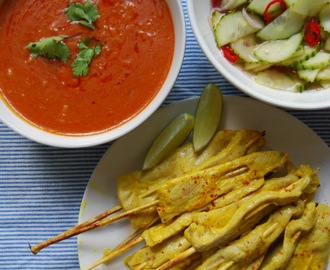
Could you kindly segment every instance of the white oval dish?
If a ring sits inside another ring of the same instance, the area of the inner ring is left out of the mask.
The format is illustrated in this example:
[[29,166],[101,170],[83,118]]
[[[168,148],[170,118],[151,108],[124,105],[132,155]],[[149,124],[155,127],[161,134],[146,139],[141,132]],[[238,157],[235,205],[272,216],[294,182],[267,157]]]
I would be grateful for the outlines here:
[[[330,205],[330,181],[326,181],[330,178],[330,149],[311,129],[291,115],[279,109],[249,98],[225,96],[223,116],[221,125],[221,129],[255,129],[261,131],[266,131],[266,140],[269,147],[289,153],[291,160],[297,164],[309,164],[314,168],[321,168],[319,175],[322,187],[318,191],[314,201]],[[150,146],[156,136],[173,118],[182,113],[186,112],[194,114],[196,109],[198,98],[181,101],[160,109],[139,127],[115,142],[104,155],[95,169],[88,183],[81,206],[79,218],[79,223],[89,219],[118,204],[116,193],[116,178],[121,174],[142,168],[143,161]],[[84,269],[102,257],[105,249],[113,248],[133,232],[128,220],[121,220],[105,227],[78,235],[78,249],[80,268]],[[132,250],[112,261],[108,265],[101,265],[94,269],[100,270],[105,269],[124,270],[123,259],[132,252]],[[327,269],[330,270],[330,264]]]

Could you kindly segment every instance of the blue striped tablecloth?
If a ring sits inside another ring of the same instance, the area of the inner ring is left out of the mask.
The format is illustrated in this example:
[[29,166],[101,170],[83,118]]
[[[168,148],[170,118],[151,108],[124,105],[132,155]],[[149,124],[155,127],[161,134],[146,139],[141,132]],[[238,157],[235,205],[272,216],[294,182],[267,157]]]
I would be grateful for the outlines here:
[[[59,149],[38,144],[22,137],[11,130],[0,122],[0,270],[5,269],[35,270],[40,269],[79,269],[76,238],[69,239],[44,250],[34,257],[29,250],[29,243],[36,244],[59,233],[76,224],[83,194],[93,169],[110,145],[109,143],[95,147],[82,149]],[[185,1],[182,1],[186,18],[187,32],[187,44],[185,57],[182,69],[174,88],[164,103],[166,105],[186,98],[198,96],[205,85],[210,82],[215,83],[221,87],[225,95],[243,95],[226,81],[210,64],[198,46],[191,29],[187,15]],[[288,111],[293,115],[300,119],[317,133],[330,146],[330,110],[317,110],[315,111]]]

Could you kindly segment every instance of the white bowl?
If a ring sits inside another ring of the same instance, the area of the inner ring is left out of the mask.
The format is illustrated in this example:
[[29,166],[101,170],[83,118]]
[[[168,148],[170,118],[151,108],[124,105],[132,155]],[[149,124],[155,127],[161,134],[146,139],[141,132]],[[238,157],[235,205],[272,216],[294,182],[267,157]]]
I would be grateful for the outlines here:
[[131,131],[147,119],[163,102],[171,90],[176,80],[181,68],[183,60],[185,48],[186,35],[185,20],[183,11],[180,0],[166,0],[171,11],[174,25],[175,35],[175,45],[174,54],[171,67],[168,75],[163,85],[158,93],[146,108],[129,121],[109,131],[93,135],[77,136],[67,136],[55,134],[39,129],[26,122],[12,111],[0,97],[0,120],[13,130],[25,137],[39,143],[51,146],[67,148],[74,148],[94,146],[114,140]]
[[234,65],[228,62],[217,47],[214,38],[209,22],[209,17],[212,9],[211,0],[202,1],[200,0],[186,0],[187,9],[192,29],[199,44],[203,52],[214,67],[233,85],[246,94],[256,99],[276,106],[290,109],[309,110],[315,109],[330,108],[330,89],[320,90],[314,90],[306,91],[302,93],[298,93],[280,90],[267,87],[257,84],[250,76]]

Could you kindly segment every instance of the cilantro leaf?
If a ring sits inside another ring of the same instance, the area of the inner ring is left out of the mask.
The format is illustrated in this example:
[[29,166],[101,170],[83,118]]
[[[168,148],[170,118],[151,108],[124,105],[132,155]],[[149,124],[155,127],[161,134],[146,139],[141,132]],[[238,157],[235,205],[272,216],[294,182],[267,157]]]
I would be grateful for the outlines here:
[[93,30],[95,29],[94,23],[97,19],[99,15],[99,13],[96,5],[92,4],[89,0],[87,0],[83,6],[80,2],[75,4],[71,2],[65,12],[69,20],[78,22],[84,26],[89,28]]
[[30,54],[34,57],[41,56],[57,59],[56,58],[60,59],[64,62],[66,62],[68,58],[69,54],[69,48],[65,45],[63,41],[66,38],[63,36],[53,36],[55,37],[50,37],[39,40],[41,41],[36,42],[32,42],[28,44],[27,49],[32,53]]
[[80,51],[77,56],[74,60],[71,65],[74,76],[78,77],[81,76],[85,76],[88,74],[89,70],[89,66],[94,57],[95,56],[100,54],[102,47],[99,43],[95,46],[90,46],[90,48],[87,44],[88,40],[84,39],[82,39],[78,45],[78,47]]

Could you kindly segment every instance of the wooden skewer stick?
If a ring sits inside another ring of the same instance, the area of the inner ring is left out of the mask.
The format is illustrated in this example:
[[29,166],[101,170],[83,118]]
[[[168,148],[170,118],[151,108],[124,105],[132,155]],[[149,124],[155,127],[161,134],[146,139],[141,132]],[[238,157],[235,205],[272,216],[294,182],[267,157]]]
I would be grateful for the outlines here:
[[106,262],[110,261],[117,256],[143,241],[144,241],[144,239],[141,235],[143,232],[149,228],[159,220],[159,218],[158,217],[153,220],[144,228],[142,228],[136,231],[128,237],[109,253],[105,256],[101,258],[85,269],[85,270],[89,270],[93,269],[99,265]]
[[261,137],[265,136],[265,133],[267,132],[263,131],[255,137],[250,140],[245,146],[247,149],[249,148],[258,141]]
[[145,268],[148,264],[148,262],[146,261],[142,263],[138,266],[133,268],[135,270],[144,270]]
[[[189,257],[197,252],[195,248],[193,246],[182,253],[178,256],[165,263],[156,269],[157,270],[168,270],[175,266],[175,265],[179,263],[185,259]],[[229,261],[224,264],[220,264],[222,265],[217,269],[222,270],[226,270],[230,268],[235,262],[233,261]]]
[[[37,245],[30,247],[32,253],[36,254],[42,249],[48,246],[61,241],[77,235],[90,230],[101,227],[102,226],[107,225],[115,221],[128,216],[134,214],[141,212],[141,211],[156,205],[158,204],[158,200],[148,204],[144,205],[124,212],[113,217],[101,219],[93,222],[87,221],[86,222],[87,225],[83,226],[81,224],[70,229],[64,232]],[[98,215],[101,216],[102,214]]]
[[266,238],[275,230],[280,226],[278,222],[277,222],[273,224],[262,234],[263,239],[264,238]]
[[232,266],[233,266],[235,262],[234,261],[230,261],[228,262],[224,265],[219,267],[218,269],[221,270],[227,270],[228,269]]
[[53,238],[47,240],[35,246],[31,247],[30,248],[33,254],[37,254],[39,251],[45,247],[49,246],[50,244],[55,243],[68,238],[72,236],[71,234],[75,232],[80,230],[82,228],[98,221],[108,216],[121,210],[123,206],[117,205],[113,207],[94,217],[84,222],[73,227]]
[[108,254],[97,261],[85,269],[86,270],[91,270],[101,264],[109,261],[122,253],[132,247],[143,241],[145,239],[141,236],[139,237],[138,237],[132,241],[131,241],[127,244],[120,247],[116,248],[113,250]]
[[84,227],[95,222],[100,220],[108,216],[121,210],[122,208],[122,206],[121,205],[117,205],[113,207],[96,216],[95,217],[88,220],[80,224],[79,224],[71,229],[72,230],[74,230],[76,228]]
[[170,260],[159,267],[155,270],[166,270],[170,269],[177,264],[187,258],[193,254],[197,252],[195,248],[193,247],[190,248],[183,252],[178,256]]
[[113,222],[131,215],[139,213],[144,210],[152,207],[157,205],[159,202],[159,200],[155,200],[155,201],[126,211],[115,216],[107,218],[104,219],[96,222],[98,228],[102,226],[107,225]]

